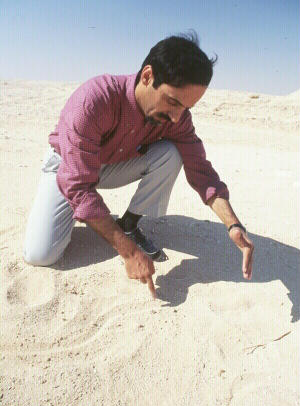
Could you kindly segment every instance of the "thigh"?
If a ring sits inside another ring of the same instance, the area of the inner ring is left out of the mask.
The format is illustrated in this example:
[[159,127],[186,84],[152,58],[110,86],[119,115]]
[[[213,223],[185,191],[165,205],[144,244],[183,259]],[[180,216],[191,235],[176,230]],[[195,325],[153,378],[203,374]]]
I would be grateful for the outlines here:
[[151,167],[161,165],[167,161],[178,161],[182,165],[181,159],[177,150],[173,143],[167,140],[161,140],[149,145],[146,153],[135,158],[124,161],[114,164],[103,164],[99,172],[99,181],[96,188],[103,189],[111,189],[121,187],[141,179],[148,173]]
[[144,155],[125,161],[114,164],[106,164],[102,165],[99,174],[99,181],[96,187],[98,189],[109,189],[118,188],[126,185],[141,179],[144,174],[147,167],[147,160],[145,155]]
[[72,219],[73,211],[67,201],[59,190],[56,181],[56,174],[60,161],[59,155],[49,150],[44,159],[41,176],[37,191],[29,217],[26,230],[24,250],[24,258],[27,262],[38,265],[48,265],[55,262],[62,256],[63,252],[70,241],[73,227],[76,221]]

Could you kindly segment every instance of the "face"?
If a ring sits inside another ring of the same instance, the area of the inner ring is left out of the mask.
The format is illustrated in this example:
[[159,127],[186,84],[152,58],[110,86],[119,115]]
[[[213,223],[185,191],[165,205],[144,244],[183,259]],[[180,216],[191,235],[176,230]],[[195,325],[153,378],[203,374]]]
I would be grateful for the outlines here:
[[184,110],[189,109],[197,103],[204,94],[207,88],[206,86],[196,85],[188,85],[178,88],[165,84],[160,85],[157,89],[153,88],[154,79],[151,66],[148,66],[143,68],[140,81],[136,89],[136,96],[139,104],[149,122],[155,125],[159,125],[169,121],[176,123],[178,122]]

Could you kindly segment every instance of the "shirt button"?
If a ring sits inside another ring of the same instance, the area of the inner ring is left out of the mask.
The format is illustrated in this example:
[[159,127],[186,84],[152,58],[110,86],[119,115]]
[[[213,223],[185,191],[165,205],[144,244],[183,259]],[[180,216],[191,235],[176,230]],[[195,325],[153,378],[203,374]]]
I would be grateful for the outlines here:
[[132,134],[136,131],[133,129],[129,132]]
[[124,150],[122,149],[118,150],[121,152]]

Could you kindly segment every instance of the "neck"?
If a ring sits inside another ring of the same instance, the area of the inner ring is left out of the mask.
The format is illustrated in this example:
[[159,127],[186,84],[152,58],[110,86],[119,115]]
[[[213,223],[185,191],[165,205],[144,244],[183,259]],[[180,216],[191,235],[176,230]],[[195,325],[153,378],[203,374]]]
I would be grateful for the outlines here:
[[136,86],[134,91],[137,104],[142,113],[145,115],[143,108],[142,109],[143,104],[142,99],[143,101],[143,91],[141,81],[139,81],[139,82]]

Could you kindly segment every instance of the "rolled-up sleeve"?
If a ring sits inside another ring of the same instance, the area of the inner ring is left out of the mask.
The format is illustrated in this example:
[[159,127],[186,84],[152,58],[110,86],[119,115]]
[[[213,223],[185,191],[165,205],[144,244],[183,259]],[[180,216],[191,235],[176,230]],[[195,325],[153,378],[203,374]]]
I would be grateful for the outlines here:
[[196,190],[205,204],[206,204],[211,197],[221,197],[227,200],[229,199],[229,192],[225,183],[221,181],[218,174],[214,169],[210,161],[206,160],[206,153],[202,141],[196,136],[194,127],[192,123],[191,114],[187,109],[183,114],[178,124],[174,128],[170,129],[170,138],[177,148],[182,158],[185,172],[188,183]]
[[[60,190],[69,203],[74,213],[72,218],[82,222],[89,219],[97,219],[107,215],[111,212],[110,211],[99,194],[96,190],[96,186],[99,180],[99,170],[101,166],[101,158],[100,143],[103,130],[99,125],[99,120],[96,116],[95,110],[91,110],[85,97],[74,105],[67,104],[61,115],[58,130],[60,152],[62,159],[57,174],[57,183]],[[104,106],[102,114],[108,114]]]

